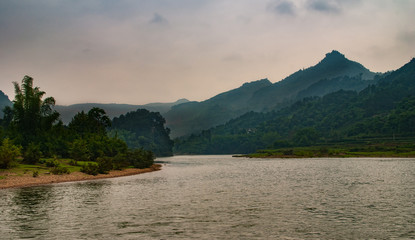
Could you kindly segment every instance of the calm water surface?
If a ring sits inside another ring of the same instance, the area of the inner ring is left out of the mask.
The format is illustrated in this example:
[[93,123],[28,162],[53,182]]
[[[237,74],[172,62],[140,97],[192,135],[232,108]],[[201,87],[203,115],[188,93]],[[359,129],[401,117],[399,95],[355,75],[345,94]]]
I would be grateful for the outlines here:
[[45,239],[415,239],[415,159],[249,159],[226,156],[177,156],[163,159],[164,165],[161,171],[140,175],[104,180],[68,183],[26,188],[0,190],[0,239],[22,239],[26,238]]

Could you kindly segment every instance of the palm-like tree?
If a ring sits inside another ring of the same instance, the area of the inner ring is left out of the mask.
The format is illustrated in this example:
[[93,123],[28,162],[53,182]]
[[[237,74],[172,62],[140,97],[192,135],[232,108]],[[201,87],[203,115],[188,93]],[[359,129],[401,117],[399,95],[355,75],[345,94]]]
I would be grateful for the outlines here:
[[13,82],[15,89],[15,99],[13,102],[13,122],[17,128],[26,138],[32,135],[34,135],[41,131],[49,130],[52,126],[59,118],[59,113],[52,109],[55,104],[55,100],[53,97],[49,97],[42,100],[42,99],[46,92],[40,90],[39,87],[33,87],[33,79],[29,76],[25,76],[22,81],[21,87],[17,82]]

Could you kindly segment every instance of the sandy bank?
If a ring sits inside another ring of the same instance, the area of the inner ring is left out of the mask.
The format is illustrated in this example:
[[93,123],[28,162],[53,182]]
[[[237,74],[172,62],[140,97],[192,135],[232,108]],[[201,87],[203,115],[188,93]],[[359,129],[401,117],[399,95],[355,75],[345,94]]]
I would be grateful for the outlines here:
[[111,178],[125,176],[133,175],[155,171],[160,170],[162,166],[158,164],[154,164],[151,168],[141,169],[134,169],[114,170],[107,174],[100,174],[96,176],[85,174],[81,172],[74,172],[70,174],[58,175],[39,175],[37,178],[33,177],[32,173],[28,173],[23,175],[6,175],[4,179],[0,179],[0,189],[32,186],[48,184],[55,183],[68,182],[89,180]]

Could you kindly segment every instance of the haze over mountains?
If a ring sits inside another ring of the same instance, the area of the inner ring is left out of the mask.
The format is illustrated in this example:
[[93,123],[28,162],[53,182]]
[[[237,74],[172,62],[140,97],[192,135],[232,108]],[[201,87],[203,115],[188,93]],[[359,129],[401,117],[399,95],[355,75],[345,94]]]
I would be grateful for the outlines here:
[[114,103],[110,104],[94,103],[88,103],[68,105],[69,106],[56,105],[55,108],[61,115],[62,121],[66,124],[70,122],[73,116],[77,113],[81,111],[87,112],[94,107],[101,108],[105,110],[109,118],[111,119],[115,117],[119,117],[121,114],[125,114],[129,112],[135,111],[138,109],[146,109],[153,112],[159,112],[160,114],[164,114],[170,110],[173,106],[184,103],[189,102],[187,99],[180,99],[175,102],[169,103],[151,103],[143,105],[119,104]]
[[191,102],[175,106],[168,112],[164,115],[167,121],[167,125],[171,130],[171,136],[176,137],[194,133],[223,123],[244,113],[251,111],[262,112],[276,110],[289,105],[295,101],[308,96],[322,96],[328,93],[342,89],[359,91],[374,82],[376,74],[372,72],[359,63],[349,60],[342,54],[336,51],[326,54],[324,59],[314,66],[297,72],[278,82],[272,84],[269,80],[265,79],[245,84],[239,88],[221,94],[202,102]]
[[293,147],[320,146],[324,150],[324,146],[336,146],[347,143],[358,143],[358,147],[354,147],[352,151],[361,151],[361,146],[372,143],[378,144],[369,151],[376,151],[382,144],[390,146],[399,142],[404,143],[399,147],[392,148],[394,152],[412,151],[415,132],[415,59],[412,60],[399,69],[383,76],[359,92],[353,91],[340,90],[320,97],[315,96],[304,98],[280,110],[268,112],[250,112],[229,121],[225,124],[204,130],[200,133],[176,139],[174,147],[175,154],[220,154],[251,153],[261,149],[281,149]]
[[297,71],[279,82],[271,83],[268,79],[264,79],[243,84],[241,87],[220,94],[201,102],[191,102],[183,98],[173,103],[157,103],[142,105],[88,103],[65,106],[55,106],[56,110],[61,113],[61,119],[67,124],[78,111],[87,111],[93,107],[103,108],[111,118],[142,108],[155,112],[160,112],[166,120],[168,126],[171,130],[170,136],[173,138],[199,132],[224,123],[251,111],[260,112],[274,111],[290,105],[296,101],[311,96],[322,96],[341,89],[346,90],[360,91],[369,85],[377,82],[383,74],[372,72],[359,63],[349,60],[342,54],[334,50],[326,55],[321,61],[314,66]]

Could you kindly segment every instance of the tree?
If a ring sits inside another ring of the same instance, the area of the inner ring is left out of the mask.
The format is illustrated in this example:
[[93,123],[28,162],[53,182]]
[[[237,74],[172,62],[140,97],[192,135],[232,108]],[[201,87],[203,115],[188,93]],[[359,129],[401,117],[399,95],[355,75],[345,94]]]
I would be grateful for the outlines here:
[[21,154],[20,149],[21,151],[21,148],[11,143],[9,139],[7,138],[2,141],[2,145],[0,147],[0,168],[5,169],[3,168],[8,168],[12,167],[13,163],[17,157]]
[[106,128],[111,127],[111,122],[104,110],[96,107],[94,107],[86,113],[83,111],[77,113],[68,125],[68,127],[82,137],[93,134],[106,135]]
[[53,97],[49,97],[42,100],[45,93],[44,91],[40,91],[39,87],[33,87],[33,78],[26,76],[22,79],[21,87],[17,82],[13,82],[15,90],[15,99],[13,102],[13,117],[12,122],[22,136],[22,145],[27,146],[29,142],[36,140],[36,136],[43,131],[50,130],[52,126],[59,118],[59,113],[52,108],[55,104],[55,100]]

